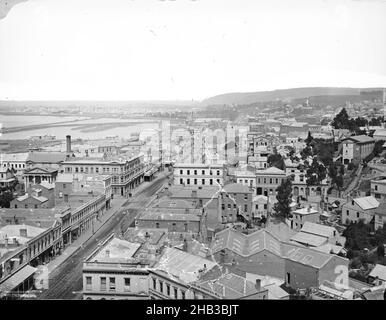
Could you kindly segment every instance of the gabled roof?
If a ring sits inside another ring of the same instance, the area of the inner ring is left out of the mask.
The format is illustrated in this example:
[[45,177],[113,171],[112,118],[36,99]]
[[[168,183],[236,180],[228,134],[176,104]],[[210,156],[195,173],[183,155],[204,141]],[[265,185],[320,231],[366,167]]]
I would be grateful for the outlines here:
[[330,238],[334,236],[334,231],[336,235],[337,233],[336,228],[328,226],[316,223],[308,222],[309,221],[305,222],[302,228],[301,227],[301,232],[312,234],[328,238]]
[[361,209],[366,210],[374,209],[378,207],[379,206],[379,202],[372,196],[366,196],[368,197],[353,198],[354,201]]
[[356,136],[351,136],[342,140],[342,141],[351,140],[357,143],[361,144],[362,143],[367,143],[376,141],[372,138],[366,135],[358,135]]
[[292,241],[295,241],[305,245],[309,245],[315,247],[323,245],[328,240],[324,237],[322,237],[317,235],[301,232],[299,232],[289,239]]
[[261,170],[257,170],[256,173],[258,175],[285,175],[285,171],[282,170],[275,167],[269,167],[269,168]]
[[58,172],[58,169],[49,168],[45,167],[32,167],[34,168],[27,169],[23,172],[26,173],[35,173],[40,174],[38,173],[45,174],[50,174],[56,172]]
[[213,254],[226,248],[236,253],[241,256],[247,257],[264,250],[268,250],[277,255],[281,256],[280,240],[275,236],[268,231],[264,229],[258,230],[251,234],[246,235],[235,230],[229,228],[218,232],[215,236],[215,240],[211,246],[211,250],[212,254]]

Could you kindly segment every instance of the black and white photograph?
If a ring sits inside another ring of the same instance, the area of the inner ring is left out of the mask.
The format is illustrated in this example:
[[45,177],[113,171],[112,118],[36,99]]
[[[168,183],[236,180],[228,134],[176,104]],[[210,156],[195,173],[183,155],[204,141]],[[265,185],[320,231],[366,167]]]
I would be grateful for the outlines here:
[[332,302],[360,300],[386,300],[386,0],[0,0],[0,307],[11,301],[35,301],[83,300],[82,304],[102,304],[134,299],[141,316],[150,319],[222,316],[228,319],[253,314],[245,308],[264,302],[287,311],[292,300],[322,300]]

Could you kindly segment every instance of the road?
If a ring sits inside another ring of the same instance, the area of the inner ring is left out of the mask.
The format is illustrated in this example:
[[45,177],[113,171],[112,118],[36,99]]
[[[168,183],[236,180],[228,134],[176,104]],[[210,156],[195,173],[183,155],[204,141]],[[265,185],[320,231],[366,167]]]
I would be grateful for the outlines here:
[[115,214],[96,232],[94,236],[84,243],[77,251],[54,270],[50,275],[49,284],[49,288],[39,295],[37,299],[82,299],[82,267],[84,259],[92,253],[96,248],[98,244],[108,238],[113,232],[117,234],[121,232],[121,228],[127,228],[133,223],[135,218],[145,207],[149,203],[156,192],[166,181],[168,177],[162,177],[152,182],[143,182],[149,184],[141,193],[135,196],[120,210]]

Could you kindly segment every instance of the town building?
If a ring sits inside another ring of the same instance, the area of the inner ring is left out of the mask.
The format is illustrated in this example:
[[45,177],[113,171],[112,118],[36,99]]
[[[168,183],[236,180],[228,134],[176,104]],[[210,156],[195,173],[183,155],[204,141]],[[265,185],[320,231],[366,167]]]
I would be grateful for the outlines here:
[[363,220],[365,223],[369,223],[374,219],[375,211],[378,207],[380,203],[372,196],[366,196],[368,197],[353,198],[349,197],[346,203],[342,207],[341,219],[342,223],[347,224],[354,222],[359,222],[359,220]]
[[336,282],[338,274],[344,274],[339,280],[343,284],[348,284],[348,259],[332,254],[322,252],[306,247],[288,243],[282,241],[267,230],[263,229],[256,231],[247,235],[229,228],[217,233],[211,245],[210,255],[215,261],[221,265],[229,265],[242,271],[253,274],[269,276],[285,280],[286,285],[296,289],[304,289],[318,286],[325,281]]
[[303,208],[297,209],[291,212],[292,216],[292,217],[289,218],[289,225],[291,229],[298,231],[300,231],[303,227],[306,222],[318,223],[320,220],[320,214],[319,210],[314,207],[311,206],[313,205],[307,205],[309,206]]
[[380,176],[370,181],[370,195],[374,197],[377,201],[382,202],[380,203],[386,202],[386,179],[384,176]]
[[141,183],[143,182],[144,172],[144,165],[142,161],[143,157],[138,155],[127,159],[117,156],[113,157],[95,158],[88,157],[71,159],[63,163],[64,173],[71,174],[76,173],[92,174],[112,175],[112,181],[111,186],[113,195],[126,197],[131,195],[131,191]]
[[[151,259],[144,257],[138,257],[137,254],[141,247],[140,243],[131,242],[111,236],[86,259],[83,264],[83,299],[88,300],[124,299],[128,300],[149,299],[149,273],[148,268],[151,264]],[[150,255],[155,254],[150,251]]]
[[345,165],[351,162],[355,163],[359,163],[365,159],[366,157],[370,155],[374,148],[375,144],[375,140],[369,136],[363,135],[356,136],[351,136],[342,140],[341,139],[342,149],[342,161]]
[[58,172],[62,172],[62,167],[63,163],[68,157],[66,153],[58,152],[43,152],[33,151],[28,154],[28,157],[26,161],[26,169],[31,169],[36,167],[40,167],[54,169],[58,171]]
[[44,182],[51,184],[55,182],[58,174],[58,169],[56,169],[48,167],[32,167],[34,168],[29,168],[24,171],[23,176],[24,181],[25,191],[32,186]]
[[17,174],[21,174],[26,168],[26,164],[28,157],[28,153],[1,153],[0,156],[0,166],[4,168],[14,169],[15,170]]
[[382,203],[375,209],[374,224],[374,229],[377,230],[381,228],[383,228],[386,223],[386,203]]
[[206,299],[268,299],[268,290],[261,287],[260,282],[253,283],[242,277],[228,272],[223,273],[221,268],[213,261],[188,253],[178,249],[166,247],[159,261],[150,271],[149,277],[150,281],[149,288],[149,293],[152,299],[197,299],[199,300]]
[[222,185],[224,184],[225,176],[226,171],[224,165],[214,164],[208,165],[210,164],[189,163],[185,164],[179,163],[174,165],[174,185],[201,186],[211,186]]
[[247,186],[240,184],[235,183],[231,183],[224,186],[221,191],[220,195],[221,207],[221,215],[223,223],[235,222],[239,220],[241,216],[248,221],[252,219],[251,209],[252,205],[252,191]]
[[0,187],[5,187],[7,188],[12,186],[16,183],[17,179],[16,179],[15,175],[12,170],[8,168],[0,167]]
[[380,264],[376,264],[369,274],[368,276],[369,278],[369,282],[376,286],[381,286],[383,285],[386,290],[386,266]]

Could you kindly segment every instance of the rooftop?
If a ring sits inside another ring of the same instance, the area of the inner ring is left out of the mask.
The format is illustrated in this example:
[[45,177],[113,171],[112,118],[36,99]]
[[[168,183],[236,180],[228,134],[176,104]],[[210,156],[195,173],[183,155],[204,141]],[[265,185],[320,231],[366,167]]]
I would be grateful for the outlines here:
[[61,152],[30,152],[28,156],[27,161],[33,162],[36,163],[49,163],[47,164],[54,163],[58,163],[62,162],[66,160],[66,154]]
[[28,153],[13,153],[9,154],[5,153],[1,153],[0,156],[0,162],[24,162],[26,161],[28,157]]
[[309,221],[305,222],[301,230],[301,232],[313,234],[328,238],[333,237],[337,234],[336,228],[328,226],[316,223],[308,222]]
[[249,187],[242,184],[235,183],[231,183],[224,186],[222,190],[223,192],[232,193],[252,193],[252,192],[249,188]]
[[176,278],[180,280],[185,283],[190,283],[199,280],[200,276],[200,270],[210,270],[218,264],[210,260],[188,253],[178,249],[166,247],[158,263],[153,267],[157,271],[162,271],[171,277]]
[[194,214],[184,213],[177,213],[161,212],[157,212],[151,211],[149,212],[144,214],[138,218],[137,219],[137,220],[148,221],[156,221],[160,220],[171,221],[200,221],[200,217]]
[[377,263],[370,273],[369,276],[374,278],[378,277],[381,280],[386,281],[386,266],[378,264]]
[[364,197],[356,198],[353,199],[356,204],[364,210],[367,210],[374,209],[378,207],[380,203],[372,196],[368,196]]
[[347,138],[342,140],[342,141],[351,140],[357,143],[367,143],[376,141],[372,138],[366,135],[359,135],[355,136],[351,136]]
[[316,214],[320,212],[319,211],[313,208],[307,207],[299,209],[298,209],[292,212],[295,214],[306,215],[312,214]]
[[122,263],[129,262],[130,260],[141,246],[142,245],[138,243],[134,243],[116,238],[114,238],[109,242],[95,255],[88,260],[90,262],[99,262]]
[[291,241],[295,241],[305,245],[309,245],[315,247],[323,245],[327,240],[325,237],[322,237],[317,235],[301,232],[296,233],[291,239]]

